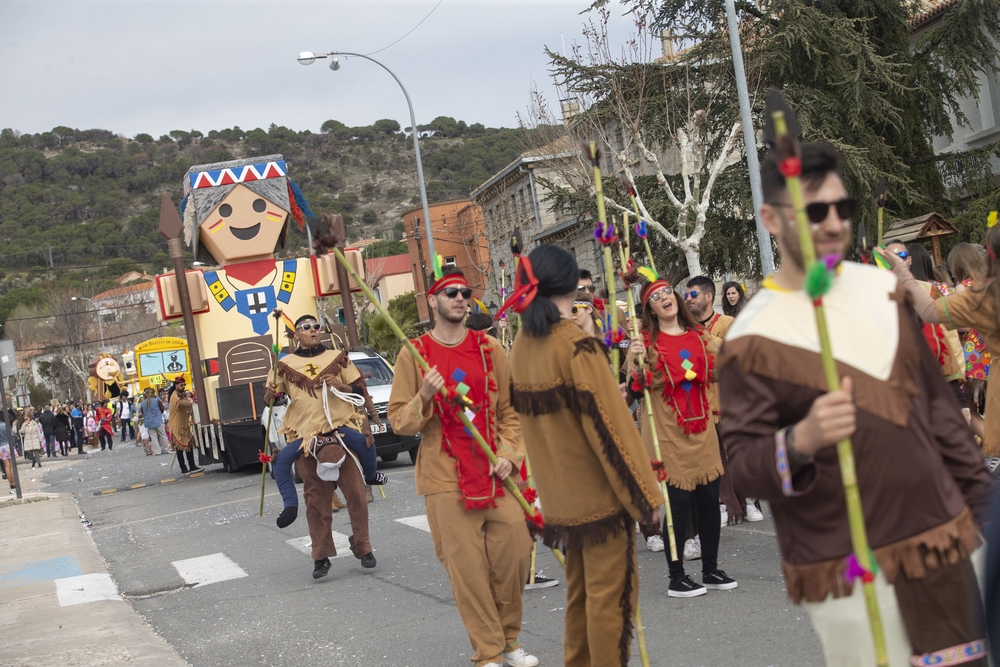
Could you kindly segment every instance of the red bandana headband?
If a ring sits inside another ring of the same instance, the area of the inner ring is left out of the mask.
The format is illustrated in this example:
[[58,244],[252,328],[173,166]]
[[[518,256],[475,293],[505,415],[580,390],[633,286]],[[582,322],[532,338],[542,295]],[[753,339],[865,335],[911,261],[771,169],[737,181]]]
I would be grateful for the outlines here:
[[463,275],[455,273],[443,276],[434,282],[429,289],[428,294],[435,294],[449,287],[465,288],[469,286],[466,279]]
[[[516,274],[514,290],[510,296],[503,304],[494,319],[499,320],[500,316],[509,308],[519,314],[524,312],[538,294],[539,280],[535,277],[529,257],[521,257],[519,261],[519,269]],[[522,280],[522,274],[526,281]]]
[[657,280],[647,285],[642,291],[640,297],[642,304],[646,305],[652,294],[663,288],[671,287],[671,285],[668,281],[660,279],[662,280]]

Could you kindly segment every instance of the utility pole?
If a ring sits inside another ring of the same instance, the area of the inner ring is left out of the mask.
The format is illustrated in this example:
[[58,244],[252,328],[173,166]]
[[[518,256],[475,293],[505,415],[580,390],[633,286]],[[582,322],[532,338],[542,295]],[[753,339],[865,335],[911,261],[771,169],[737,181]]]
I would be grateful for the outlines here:
[[763,225],[760,213],[761,207],[764,203],[757,150],[755,130],[752,121],[750,105],[737,18],[734,0],[725,0],[729,31],[741,117],[741,121],[751,188],[762,273],[764,277],[775,271],[770,235]]
[[427,294],[429,288],[427,274],[426,265],[424,259],[420,233],[420,219],[414,221],[414,239],[416,243],[418,258],[418,262],[420,269],[420,277],[422,281],[424,303],[427,304],[428,321],[433,327],[434,319],[429,304],[426,300]]
[[12,472],[15,489],[16,499],[23,499],[17,465],[17,452],[10,419],[9,408],[6,393],[6,378],[17,374],[15,345],[11,339],[0,340],[0,408],[3,412],[3,423],[5,424],[12,468]]

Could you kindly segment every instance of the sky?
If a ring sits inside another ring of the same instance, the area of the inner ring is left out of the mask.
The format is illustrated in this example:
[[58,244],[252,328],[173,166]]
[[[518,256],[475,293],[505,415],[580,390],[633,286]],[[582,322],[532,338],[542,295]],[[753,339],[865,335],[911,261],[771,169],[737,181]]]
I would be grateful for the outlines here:
[[[367,55],[396,41],[426,16],[439,0],[327,0],[319,3],[296,0],[158,0],[96,1],[0,0],[0,125],[25,133],[44,132],[61,125],[80,129],[103,128],[128,137],[144,132],[157,137],[172,130],[219,130],[236,125],[246,130],[273,124],[317,132],[324,121],[333,118],[351,126],[369,125],[380,118],[395,118],[403,128],[410,125],[405,99],[390,75],[375,64],[358,58],[341,58],[340,71],[331,71],[323,59],[306,68],[295,61],[300,51],[351,51]],[[397,44],[373,56],[395,72],[411,95],[418,126],[440,115],[494,127],[514,127],[529,103],[534,84],[558,110],[558,96],[549,76],[545,45],[557,51],[583,41],[582,30],[590,0],[443,0],[424,23]],[[635,27],[616,4],[609,27],[612,44],[623,43]]]

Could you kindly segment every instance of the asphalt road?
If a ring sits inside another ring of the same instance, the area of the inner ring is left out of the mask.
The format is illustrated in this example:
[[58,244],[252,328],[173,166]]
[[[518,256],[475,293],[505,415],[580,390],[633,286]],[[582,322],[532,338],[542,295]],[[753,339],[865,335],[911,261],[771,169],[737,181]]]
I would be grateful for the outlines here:
[[[177,477],[168,456],[146,457],[139,448],[126,446],[112,453],[99,453],[63,469],[47,471],[44,479],[56,493],[73,493],[92,525],[93,537],[122,594],[183,657],[197,667],[241,665],[328,665],[421,667],[470,665],[471,648],[455,608],[444,570],[435,557],[431,536],[419,527],[424,511],[422,500],[414,495],[413,468],[406,456],[379,467],[390,476],[386,500],[376,494],[369,519],[378,567],[367,571],[351,556],[336,559],[327,578],[312,580],[312,562],[293,541],[308,535],[304,514],[284,531],[273,523],[281,507],[274,483],[268,476],[263,518],[258,517],[260,474],[211,472],[201,477],[102,495],[101,490]],[[765,508],[765,521],[722,529],[721,566],[741,584],[738,589],[687,600],[668,599],[665,555],[648,552],[639,537],[641,604],[652,665],[675,666],[823,665],[820,647],[803,609],[791,605],[784,593],[773,526]],[[545,665],[561,665],[565,587],[525,592],[522,644]],[[556,560],[542,546],[538,566],[549,576],[563,578]],[[334,531],[350,534],[346,509],[334,515]],[[181,574],[192,580],[224,579],[192,587]],[[688,573],[699,574],[698,561],[688,564]],[[635,641],[632,664],[640,664]]]

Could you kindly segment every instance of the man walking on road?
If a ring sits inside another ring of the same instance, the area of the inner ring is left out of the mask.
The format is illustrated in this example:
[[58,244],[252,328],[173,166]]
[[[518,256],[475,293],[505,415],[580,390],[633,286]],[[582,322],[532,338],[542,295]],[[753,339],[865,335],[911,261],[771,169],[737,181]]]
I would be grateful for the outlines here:
[[[389,419],[396,433],[404,435],[423,434],[416,465],[416,491],[425,497],[427,516],[437,555],[448,574],[455,602],[474,648],[474,667],[534,667],[539,661],[521,649],[518,640],[522,619],[522,590],[529,573],[531,544],[520,506],[503,489],[502,481],[520,466],[525,455],[518,418],[511,406],[507,356],[496,339],[464,327],[465,310],[472,293],[463,274],[455,268],[447,272],[430,287],[427,301],[436,314],[434,329],[413,342],[432,368],[424,375],[406,347],[399,353],[388,409]],[[491,465],[456,415],[456,407],[437,393],[446,383],[476,406],[476,414],[466,413],[497,455],[497,464]]]
[[144,397],[138,408],[138,413],[143,424],[148,431],[154,453],[161,454],[167,454],[169,450],[169,442],[166,434],[163,416],[164,408],[161,400],[155,396],[155,390],[149,386],[144,392]]
[[46,404],[39,419],[42,428],[45,444],[46,457],[52,457],[56,454],[54,452],[55,444],[55,416],[52,412],[50,406]]

